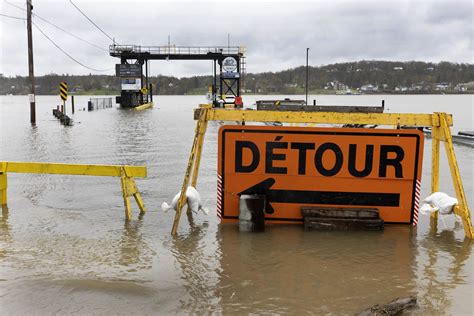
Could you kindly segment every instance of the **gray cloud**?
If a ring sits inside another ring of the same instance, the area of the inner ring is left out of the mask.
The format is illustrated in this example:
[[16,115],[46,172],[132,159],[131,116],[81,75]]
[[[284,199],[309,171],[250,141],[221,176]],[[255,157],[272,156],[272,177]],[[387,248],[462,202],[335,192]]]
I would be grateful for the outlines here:
[[[75,0],[76,4],[120,44],[165,45],[170,34],[172,45],[227,45],[227,34],[231,33],[231,45],[247,45],[248,72],[277,71],[304,64],[306,47],[310,47],[310,64],[316,65],[365,59],[441,61],[466,62],[472,63],[473,7],[470,1],[312,1],[211,2],[195,1],[182,2],[160,1],[95,1]],[[75,34],[107,49],[110,41],[96,29],[67,1],[48,1],[34,0],[34,12]],[[26,27],[24,22],[0,17],[0,72],[6,75],[27,74]],[[99,69],[111,69],[118,60],[110,57],[107,53],[85,44],[36,19],[37,24],[53,39],[78,60],[91,67]],[[34,31],[35,73],[39,75],[51,72],[85,74],[92,72],[74,63],[60,52],[39,33]],[[211,74],[211,62],[156,61],[151,63],[151,73],[180,76]],[[20,17],[25,13],[0,1],[0,12]],[[12,1],[17,5],[25,7],[24,1]]]

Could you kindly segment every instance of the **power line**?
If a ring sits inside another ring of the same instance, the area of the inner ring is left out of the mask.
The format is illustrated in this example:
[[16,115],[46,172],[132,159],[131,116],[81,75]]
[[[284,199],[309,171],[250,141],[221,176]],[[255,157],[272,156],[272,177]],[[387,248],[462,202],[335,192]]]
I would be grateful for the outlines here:
[[110,36],[102,29],[87,16],[81,9],[74,4],[72,0],[69,0],[69,1],[84,17],[88,20],[98,29],[107,37],[114,43],[115,43],[115,40]]
[[38,18],[47,23],[53,26],[67,34],[81,41],[97,48],[103,51],[104,51],[108,52],[108,50],[102,47],[96,45],[90,42],[75,35],[50,22],[36,14],[33,14],[33,16]]
[[26,11],[28,10],[24,8],[17,5],[6,0],[4,0],[4,2],[11,6],[12,6],[24,11]]
[[95,69],[87,66],[77,60],[65,51],[49,37],[39,28],[37,24],[33,22],[32,24],[44,35],[47,39],[63,53],[72,60],[78,64],[90,70],[96,71],[99,72],[104,72],[112,69],[113,68],[107,69]]
[[[97,48],[103,51],[109,52],[108,51],[108,50],[104,48],[94,44],[86,40],[79,37],[51,22],[42,17],[35,13],[32,13],[33,17],[39,18],[41,20],[49,24],[67,34],[81,41]],[[23,8],[7,1],[5,0],[6,3],[21,10],[25,11],[27,10]]]
[[4,14],[0,13],[0,16],[2,16],[14,19],[21,20],[25,21],[27,19],[25,18],[17,17]]

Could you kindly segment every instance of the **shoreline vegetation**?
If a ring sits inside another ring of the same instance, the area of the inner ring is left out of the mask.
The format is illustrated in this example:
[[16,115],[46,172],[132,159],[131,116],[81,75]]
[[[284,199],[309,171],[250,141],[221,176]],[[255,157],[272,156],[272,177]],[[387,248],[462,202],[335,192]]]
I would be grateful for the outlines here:
[[[445,62],[435,63],[418,62],[366,61],[341,63],[308,68],[309,76],[309,94],[315,95],[378,94],[474,94],[474,65]],[[57,95],[59,82],[64,81],[68,83],[69,93],[75,95],[116,95],[120,93],[120,79],[113,75],[92,75],[49,74],[42,76],[37,76],[35,88],[37,95]],[[275,72],[253,73],[243,74],[242,95],[305,95],[305,81],[306,67],[301,66],[296,68]],[[205,95],[213,81],[211,76],[176,77],[159,75],[149,77],[149,82],[153,84],[153,95]],[[25,95],[29,93],[28,76],[16,76],[8,77],[0,74],[0,95]]]
[[[468,91],[464,92],[454,91],[438,92],[440,91],[422,92],[415,92],[411,91],[409,92],[377,92],[365,93],[351,94],[353,95],[422,95],[474,95],[474,91]],[[70,92],[69,91],[69,95],[84,96],[115,96],[120,95],[120,90],[115,91],[107,90],[109,91],[99,90],[90,90],[92,91]],[[305,94],[305,92],[299,93],[277,93],[279,92],[271,93],[250,93],[246,92],[241,95],[260,95],[262,96],[267,95],[296,96],[300,96]],[[350,94],[340,93],[336,93],[339,91],[313,90],[308,91],[308,95],[350,95]],[[180,94],[160,94],[154,93],[154,95],[190,96],[195,96],[204,95],[208,92],[203,89],[203,91],[199,92]],[[53,95],[57,95],[55,94],[36,94],[37,96],[42,95],[48,96]],[[16,94],[26,96],[29,94],[25,93],[26,94]]]

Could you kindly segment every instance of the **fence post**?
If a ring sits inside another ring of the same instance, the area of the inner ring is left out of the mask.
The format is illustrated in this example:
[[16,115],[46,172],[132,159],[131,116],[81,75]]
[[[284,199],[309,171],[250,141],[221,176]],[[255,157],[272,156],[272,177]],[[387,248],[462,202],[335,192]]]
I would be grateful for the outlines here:
[[6,163],[4,162],[0,162],[0,204],[3,210],[7,205],[7,182]]

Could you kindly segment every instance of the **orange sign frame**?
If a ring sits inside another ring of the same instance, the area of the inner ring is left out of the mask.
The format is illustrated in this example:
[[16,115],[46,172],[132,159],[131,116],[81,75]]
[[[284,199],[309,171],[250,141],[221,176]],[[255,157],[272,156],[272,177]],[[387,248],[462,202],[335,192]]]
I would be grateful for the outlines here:
[[287,127],[226,125],[220,128],[218,143],[218,177],[217,210],[218,216],[224,221],[234,221],[238,219],[239,211],[239,199],[241,194],[264,194],[266,198],[265,217],[267,221],[279,223],[302,223],[300,207],[312,205],[354,207],[374,207],[379,209],[381,217],[388,223],[403,223],[410,224],[417,222],[422,169],[424,134],[418,130],[346,128]]

